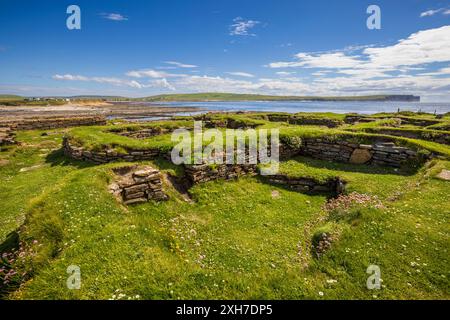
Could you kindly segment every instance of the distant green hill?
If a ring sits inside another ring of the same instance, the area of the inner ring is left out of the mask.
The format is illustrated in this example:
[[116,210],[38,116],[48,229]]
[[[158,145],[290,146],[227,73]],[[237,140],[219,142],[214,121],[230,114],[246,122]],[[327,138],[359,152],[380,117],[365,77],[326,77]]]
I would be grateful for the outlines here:
[[123,101],[132,100],[132,98],[123,97],[119,96],[113,96],[93,95],[80,95],[78,96],[71,96],[65,97],[63,98],[67,98],[75,100],[99,100],[118,101]]
[[19,100],[23,100],[24,98],[20,96],[16,95],[10,95],[4,94],[0,94],[0,101],[4,101]]
[[[280,96],[270,95],[248,94],[222,93],[192,93],[188,94],[167,94],[138,98],[132,98],[119,96],[85,95],[61,97],[47,97],[58,99],[65,98],[69,98],[73,100],[97,100],[120,101],[136,101],[159,102],[184,101],[195,101],[199,102],[206,101],[420,101],[420,97],[409,95],[380,95],[358,96]],[[24,100],[24,97],[13,95],[4,95],[0,95],[0,101],[15,101]]]
[[282,96],[249,94],[217,93],[194,93],[192,94],[175,94],[159,95],[134,99],[132,100],[157,102],[168,101],[420,101],[420,97],[409,95],[382,95],[360,96]]

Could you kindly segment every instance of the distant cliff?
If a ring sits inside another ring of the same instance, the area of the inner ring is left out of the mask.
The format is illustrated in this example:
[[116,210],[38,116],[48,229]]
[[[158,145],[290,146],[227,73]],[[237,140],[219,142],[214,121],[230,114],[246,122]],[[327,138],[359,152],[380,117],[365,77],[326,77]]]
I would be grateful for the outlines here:
[[415,102],[420,102],[420,96],[408,95],[388,95],[390,96],[386,96],[386,101],[398,101]]

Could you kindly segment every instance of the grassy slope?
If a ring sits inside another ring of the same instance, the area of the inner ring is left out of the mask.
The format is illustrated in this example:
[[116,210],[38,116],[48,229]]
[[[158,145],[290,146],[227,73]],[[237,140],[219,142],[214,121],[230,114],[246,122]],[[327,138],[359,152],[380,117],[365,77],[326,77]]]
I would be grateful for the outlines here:
[[0,186],[0,192],[2,199],[0,206],[0,242],[3,241],[7,234],[18,228],[22,224],[31,199],[35,197],[53,185],[54,181],[62,177],[70,171],[70,167],[52,165],[53,153],[55,148],[59,150],[61,143],[61,135],[56,135],[49,137],[41,137],[37,131],[18,132],[17,139],[23,142],[23,146],[19,148],[15,147],[9,147],[7,151],[0,153],[0,159],[5,161],[0,168],[0,178],[3,182]]
[[[339,225],[343,232],[340,239],[326,255],[318,260],[308,259],[309,267],[304,268],[298,245],[310,239],[312,230],[320,225],[321,207],[326,200],[324,196],[308,196],[263,183],[255,178],[244,178],[234,182],[213,182],[197,186],[192,191],[196,204],[185,203],[175,190],[169,189],[171,199],[166,203],[150,203],[125,209],[119,205],[107,191],[109,169],[117,164],[87,167],[83,164],[66,160],[61,154],[53,153],[47,164],[32,171],[20,173],[9,181],[6,191],[23,186],[26,179],[28,185],[22,193],[0,192],[1,215],[21,216],[25,206],[28,218],[23,238],[40,240],[39,255],[35,258],[38,271],[34,278],[9,298],[57,299],[86,298],[117,298],[120,293],[133,298],[213,298],[314,298],[372,298],[373,294],[380,298],[449,298],[448,264],[449,226],[448,214],[450,201],[447,182],[424,176],[425,172],[398,175],[391,169],[368,168],[303,159],[293,160],[281,166],[286,173],[316,176],[336,174],[348,179],[350,190],[378,195],[386,206],[386,210],[365,210],[357,222]],[[24,161],[30,159],[26,166],[44,163],[40,144],[59,142],[60,136],[40,137],[36,131],[19,135],[21,141],[38,142],[33,146],[14,147],[4,158],[15,155]],[[365,289],[366,269],[369,264],[379,264],[382,271],[383,289],[376,293]],[[66,268],[72,264],[80,265],[82,272],[82,290],[68,290],[65,286]],[[444,167],[450,168],[450,162],[440,161],[430,173],[434,174]],[[280,192],[280,198],[270,197],[273,190]],[[153,164],[171,168],[162,162]],[[10,205],[19,202],[26,199],[23,205]],[[338,282],[333,284],[326,282],[332,279]]]

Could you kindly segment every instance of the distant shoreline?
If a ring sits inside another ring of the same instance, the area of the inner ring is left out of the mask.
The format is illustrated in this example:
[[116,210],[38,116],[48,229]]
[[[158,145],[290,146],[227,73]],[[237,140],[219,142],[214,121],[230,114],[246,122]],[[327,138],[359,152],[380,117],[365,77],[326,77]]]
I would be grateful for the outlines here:
[[367,101],[378,102],[382,101],[401,102],[420,102],[422,97],[408,94],[398,95],[381,94],[379,95],[353,96],[283,96],[252,94],[220,93],[191,93],[187,94],[169,94],[159,95],[137,98],[114,96],[75,96],[25,97],[9,95],[0,95],[0,102],[12,101],[16,103],[24,102],[31,103],[45,103],[46,100],[57,100],[60,102],[70,101],[76,103],[86,101],[93,102],[94,100],[108,102],[199,102],[216,102],[271,101],[310,101],[314,102],[323,101],[335,102],[350,101]]

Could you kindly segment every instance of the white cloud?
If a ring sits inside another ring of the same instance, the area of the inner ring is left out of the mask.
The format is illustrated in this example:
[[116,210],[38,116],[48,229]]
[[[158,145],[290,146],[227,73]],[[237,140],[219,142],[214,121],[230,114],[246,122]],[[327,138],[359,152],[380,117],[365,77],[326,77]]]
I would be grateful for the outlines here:
[[249,73],[243,72],[226,72],[227,74],[241,77],[253,78],[254,76],[254,75]]
[[89,77],[78,75],[73,75],[69,74],[61,75],[57,74],[52,77],[52,78],[56,80],[71,81],[78,81],[93,82],[110,84],[120,86],[128,86],[134,88],[143,88],[144,86],[138,82],[133,80],[122,79],[109,77]]
[[348,56],[341,52],[335,53],[314,54],[306,53],[299,53],[295,55],[298,61],[288,62],[274,62],[269,64],[269,68],[292,68],[296,67],[315,68],[351,68],[356,66],[360,63],[357,57]]
[[149,69],[147,70],[135,70],[127,72],[126,75],[130,77],[139,78],[145,78],[143,77],[152,78],[164,78],[168,76],[168,73],[153,70]]
[[102,13],[101,16],[102,16],[106,19],[116,21],[125,21],[129,19],[121,14],[117,13]]
[[126,76],[136,78],[152,78],[156,79],[160,78],[181,77],[187,76],[184,74],[169,73],[161,71],[157,71],[150,69],[146,69],[144,70],[136,70],[130,71],[126,73]]
[[420,17],[426,17],[433,16],[439,13],[443,14],[444,15],[449,15],[450,13],[450,9],[446,8],[440,8],[438,9],[430,10],[422,12],[420,15]]
[[364,55],[368,55],[371,64],[376,67],[380,67],[393,68],[401,66],[410,66],[431,63],[450,61],[450,25],[434,29],[424,30],[410,35],[407,39],[399,41],[396,45],[376,48],[368,48],[363,51]]
[[76,75],[67,74],[63,75],[61,75],[57,74],[53,76],[53,79],[58,80],[63,80],[80,81],[87,81],[88,79],[87,77]]
[[199,67],[197,65],[187,64],[182,63],[175,61],[165,61],[165,63],[179,68],[195,68]]
[[[448,99],[448,93],[450,89],[450,77],[437,78],[432,75],[405,75],[380,79],[366,79],[358,75],[345,75],[338,77],[320,77],[311,82],[299,78],[291,77],[276,79],[263,78],[251,80],[240,80],[220,77],[192,75],[174,79],[170,84],[165,78],[159,79],[153,79],[149,82],[143,83],[126,79],[95,77],[89,77],[67,74],[69,75],[55,75],[54,78],[58,80],[86,81],[106,83],[118,86],[124,86],[142,90],[149,88],[160,92],[165,89],[173,91],[186,92],[221,92],[254,93],[282,95],[341,95],[395,93],[409,93],[429,96],[438,99]],[[442,68],[441,73],[448,72],[447,68]]]
[[238,18],[233,19],[233,24],[230,25],[230,33],[228,33],[232,36],[255,36],[255,34],[249,32],[250,30],[260,23],[259,21],[249,20],[245,20],[240,17],[236,17]]
[[434,15],[437,13],[441,12],[444,9],[442,8],[435,10],[429,10],[421,13],[420,16],[421,17],[433,16]]
[[285,77],[285,76],[289,76],[294,74],[297,72],[278,71],[280,72],[276,72],[277,75]]
[[172,91],[175,91],[176,89],[173,85],[168,82],[167,79],[163,78],[164,79],[159,79],[154,81],[149,85],[146,87],[159,87],[168,89]]
[[347,54],[347,52],[303,53],[297,53],[295,61],[283,62],[273,62],[268,65],[272,68],[306,68],[331,69],[341,73],[359,75],[368,78],[372,77],[389,76],[388,72],[397,71],[403,69],[426,64],[450,61],[450,26],[443,26],[443,27],[421,31],[410,35],[407,39],[400,40],[394,45],[382,47],[369,46],[363,49],[359,55],[355,54]]
[[425,17],[429,17],[433,16],[437,13],[441,11],[442,11],[442,9],[439,9],[435,10],[430,10],[422,12],[420,15],[421,18]]

